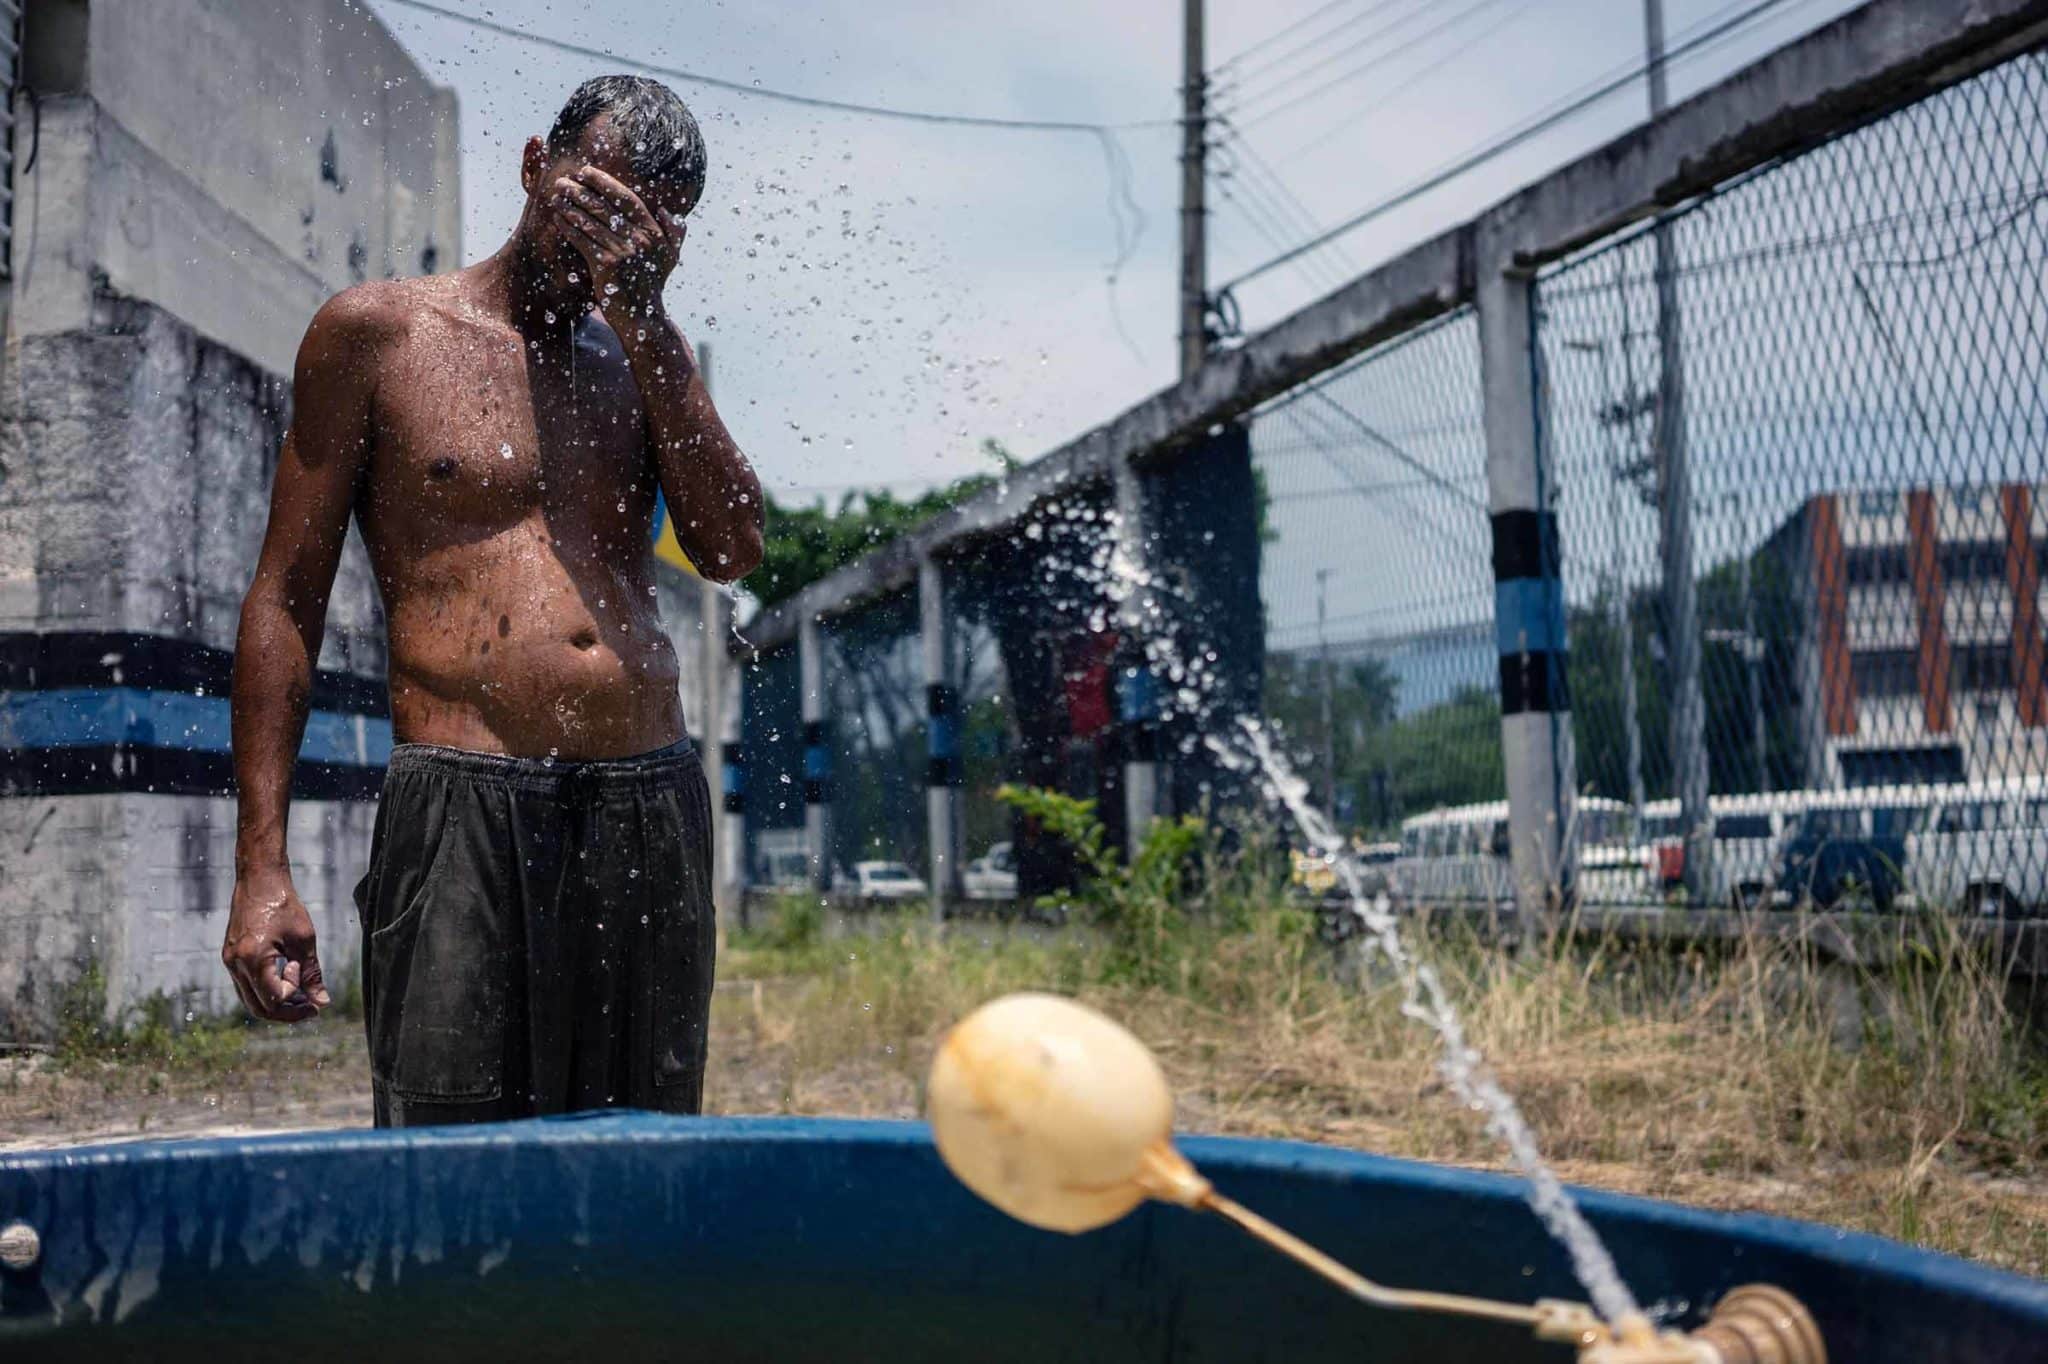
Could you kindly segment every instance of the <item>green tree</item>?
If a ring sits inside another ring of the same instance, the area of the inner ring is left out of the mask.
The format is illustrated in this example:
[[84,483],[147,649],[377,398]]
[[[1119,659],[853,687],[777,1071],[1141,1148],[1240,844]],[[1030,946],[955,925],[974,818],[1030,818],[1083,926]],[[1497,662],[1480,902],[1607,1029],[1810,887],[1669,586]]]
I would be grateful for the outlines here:
[[[912,532],[964,500],[992,486],[1001,474],[972,474],[906,499],[883,489],[846,491],[833,509],[821,498],[809,506],[784,505],[769,494],[762,563],[743,583],[765,606],[772,606],[872,550]],[[982,441],[982,450],[1005,474],[1018,463],[1000,442],[992,438]]]
[[1380,728],[1362,750],[1360,771],[1372,780],[1367,790],[1366,811],[1375,825],[1388,829],[1404,816],[1435,807],[1501,799],[1506,792],[1500,742],[1501,724],[1499,701],[1490,690],[1475,686],[1461,690],[1450,699]]
[[[1369,797],[1380,785],[1367,752],[1375,734],[1394,720],[1399,686],[1383,659],[1367,657],[1332,663],[1330,693],[1335,769],[1340,790],[1349,789],[1357,816],[1368,821],[1383,818]],[[1324,678],[1322,660],[1311,651],[1268,655],[1264,677],[1263,711],[1286,738],[1299,771],[1319,794],[1327,777],[1322,713]]]

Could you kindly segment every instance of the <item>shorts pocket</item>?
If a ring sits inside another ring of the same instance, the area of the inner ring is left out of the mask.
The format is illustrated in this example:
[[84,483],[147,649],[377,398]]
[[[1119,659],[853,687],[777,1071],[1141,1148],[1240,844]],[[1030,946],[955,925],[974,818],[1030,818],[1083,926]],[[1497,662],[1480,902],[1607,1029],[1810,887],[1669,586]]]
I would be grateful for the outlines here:
[[436,1102],[473,1102],[499,1098],[503,1087],[505,1033],[509,988],[497,869],[482,820],[462,817],[471,803],[463,793],[437,792],[439,810],[423,809],[415,827],[429,834],[405,862],[395,860],[378,875],[366,948],[372,1078],[400,1098]]

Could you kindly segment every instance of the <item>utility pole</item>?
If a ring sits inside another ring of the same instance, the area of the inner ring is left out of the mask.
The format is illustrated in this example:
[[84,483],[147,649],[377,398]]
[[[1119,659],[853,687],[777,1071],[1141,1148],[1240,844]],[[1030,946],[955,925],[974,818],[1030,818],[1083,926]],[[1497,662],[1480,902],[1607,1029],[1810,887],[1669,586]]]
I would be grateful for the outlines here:
[[[1148,632],[1162,628],[1161,614],[1153,597],[1152,557],[1139,472],[1128,460],[1119,461],[1113,475],[1119,553],[1133,578],[1119,614],[1125,640],[1120,707],[1127,743],[1123,772],[1127,850],[1134,854],[1158,812],[1163,766],[1159,749],[1157,688],[1145,646]],[[1181,259],[1178,332],[1181,377],[1186,378],[1200,369],[1207,351],[1206,313],[1205,176],[1207,125],[1207,88],[1203,34],[1204,0],[1184,0],[1184,36],[1182,146]]]
[[1331,570],[1322,567],[1316,571],[1317,586],[1318,636],[1322,677],[1321,700],[1321,720],[1323,747],[1323,766],[1325,777],[1324,806],[1325,814],[1334,827],[1337,820],[1336,789],[1337,780],[1334,735],[1334,673],[1326,631],[1326,586]]
[[1765,644],[1757,629],[1752,583],[1752,566],[1753,552],[1748,538],[1750,529],[1745,498],[1739,490],[1734,495],[1738,510],[1739,538],[1741,552],[1740,587],[1743,603],[1743,641],[1742,655],[1747,665],[1749,697],[1758,792],[1769,793],[1772,788],[1768,767],[1768,734],[1761,694],[1761,671],[1765,654]]
[[1614,436],[1615,427],[1625,422],[1629,445],[1634,444],[1633,383],[1627,352],[1627,333],[1625,329],[1620,344],[1626,380],[1624,395],[1616,397],[1608,361],[1608,342],[1604,339],[1565,339],[1566,349],[1598,355],[1603,406],[1597,417],[1603,432],[1603,445],[1607,459],[1607,515],[1610,541],[1609,588],[1623,692],[1622,703],[1625,740],[1625,769],[1634,827],[1641,829],[1645,800],[1630,596],[1627,588],[1622,545],[1620,491],[1626,475]]
[[[745,831],[741,688],[738,666],[728,648],[733,634],[734,595],[729,588],[699,576],[700,627],[697,720],[702,762],[709,790],[718,794],[723,818],[715,841],[717,850],[713,880],[713,898],[721,924],[745,923]],[[696,347],[699,373],[708,393],[713,388],[712,344],[701,340]]]
[[1205,0],[1184,0],[1184,39],[1179,324],[1181,378],[1186,379],[1200,368],[1207,351],[1206,317],[1205,170],[1207,123],[1203,25]]
[[[1708,806],[1709,774],[1704,738],[1704,704],[1700,674],[1701,649],[1693,568],[1691,487],[1685,410],[1681,320],[1675,280],[1675,248],[1668,219],[1660,217],[1653,231],[1660,367],[1659,399],[1654,430],[1657,464],[1666,639],[1671,673],[1670,739],[1685,851],[1684,880],[1692,904],[1704,903],[1712,891],[1712,833]],[[1645,0],[1646,62],[1650,118],[1654,121],[1664,113],[1668,103],[1663,0]]]

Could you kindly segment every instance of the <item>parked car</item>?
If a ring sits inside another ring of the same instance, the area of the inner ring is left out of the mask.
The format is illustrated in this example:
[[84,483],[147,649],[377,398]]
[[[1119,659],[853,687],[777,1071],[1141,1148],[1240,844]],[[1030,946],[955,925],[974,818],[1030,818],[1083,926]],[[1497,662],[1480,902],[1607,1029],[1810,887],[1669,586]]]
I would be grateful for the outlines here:
[[865,861],[854,864],[851,875],[835,878],[835,893],[864,899],[885,900],[908,900],[926,896],[929,892],[928,884],[900,862],[880,861]]
[[2048,778],[2030,776],[1934,788],[1924,814],[1904,838],[1911,902],[1926,909],[1955,910],[1994,918],[2048,912]]
[[972,900],[1009,900],[1017,897],[1018,881],[1012,843],[1000,842],[991,846],[984,855],[969,862],[963,872],[963,888],[966,898]]
[[[1449,904],[1511,906],[1514,899],[1508,802],[1494,801],[1435,810],[1403,820],[1399,858],[1381,865],[1394,898],[1407,905]],[[1631,824],[1628,806],[1616,799],[1588,796],[1576,801],[1577,834],[1582,862],[1590,856],[1597,867],[1619,852],[1625,880],[1635,880],[1629,855]]]
[[1808,903],[1821,909],[1867,906],[1887,913],[1892,909],[1906,883],[1909,868],[1907,834],[1923,821],[1933,795],[1926,787],[1874,787],[1813,794],[1787,839],[1780,855],[1772,900],[1779,908]]
[[[1708,809],[1713,845],[1710,883],[1703,897],[1706,904],[1743,908],[1768,904],[1772,882],[1780,867],[1782,850],[1816,793],[1805,791],[1710,796]],[[1685,883],[1686,847],[1679,801],[1666,798],[1645,805],[1640,837],[1645,878],[1655,898],[1661,900],[1680,892]]]

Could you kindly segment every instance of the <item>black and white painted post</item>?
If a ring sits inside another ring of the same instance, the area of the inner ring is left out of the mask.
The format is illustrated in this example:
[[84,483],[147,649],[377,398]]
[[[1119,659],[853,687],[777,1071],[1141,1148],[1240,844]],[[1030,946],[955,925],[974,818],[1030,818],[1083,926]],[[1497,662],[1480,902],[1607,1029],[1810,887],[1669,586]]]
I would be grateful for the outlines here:
[[962,779],[960,697],[949,676],[949,621],[942,568],[937,559],[926,553],[918,562],[918,594],[923,665],[927,697],[928,768],[926,777],[930,854],[930,892],[933,918],[943,921],[948,909],[961,897],[961,868],[962,816],[960,794]]
[[799,628],[800,703],[803,732],[803,797],[805,812],[805,851],[813,886],[822,893],[831,892],[834,868],[831,844],[831,751],[827,740],[822,648],[818,618],[806,614]]
[[1513,268],[1506,249],[1489,250],[1490,236],[1483,229],[1478,235],[1476,290],[1492,537],[1503,750],[1514,896],[1524,944],[1534,942],[1554,912],[1569,902],[1575,877],[1574,802],[1575,766],[1566,680],[1566,630],[1556,509],[1557,485],[1543,433],[1543,382],[1533,332],[1531,276]]
[[1159,695],[1147,648],[1151,632],[1159,626],[1150,573],[1152,554],[1147,532],[1142,475],[1128,460],[1118,460],[1113,470],[1116,523],[1116,575],[1124,593],[1117,620],[1123,637],[1117,677],[1117,698],[1122,741],[1126,852],[1133,857],[1158,814],[1162,779],[1158,721]]
[[[720,766],[720,837],[718,841],[717,894],[722,897],[719,910],[746,926],[746,895],[748,878],[746,854],[748,770],[744,739],[743,690],[742,669],[737,659],[729,658],[720,678],[721,699],[718,734]],[[721,620],[721,628],[729,631],[729,615]],[[724,611],[732,610],[729,597]]]

